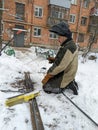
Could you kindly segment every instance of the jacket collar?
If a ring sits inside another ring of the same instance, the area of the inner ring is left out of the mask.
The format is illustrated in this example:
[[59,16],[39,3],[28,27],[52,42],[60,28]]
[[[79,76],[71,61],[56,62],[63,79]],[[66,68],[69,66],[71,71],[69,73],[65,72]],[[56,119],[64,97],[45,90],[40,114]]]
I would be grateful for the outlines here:
[[71,40],[72,42],[72,38],[69,38],[65,40],[61,45],[62,46],[67,45]]

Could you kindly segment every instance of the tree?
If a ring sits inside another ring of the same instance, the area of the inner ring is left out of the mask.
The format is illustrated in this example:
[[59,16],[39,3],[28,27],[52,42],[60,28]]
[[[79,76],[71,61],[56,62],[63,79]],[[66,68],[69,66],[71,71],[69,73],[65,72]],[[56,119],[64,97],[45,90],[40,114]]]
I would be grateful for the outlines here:
[[96,21],[95,26],[94,24],[94,28],[92,25],[92,29],[90,31],[92,32],[90,36],[90,38],[88,43],[87,50],[83,53],[82,57],[83,56],[85,59],[87,55],[91,50],[92,46],[94,43],[98,35],[98,2],[95,1],[95,7],[93,8],[94,10],[92,17],[93,17],[92,21]]

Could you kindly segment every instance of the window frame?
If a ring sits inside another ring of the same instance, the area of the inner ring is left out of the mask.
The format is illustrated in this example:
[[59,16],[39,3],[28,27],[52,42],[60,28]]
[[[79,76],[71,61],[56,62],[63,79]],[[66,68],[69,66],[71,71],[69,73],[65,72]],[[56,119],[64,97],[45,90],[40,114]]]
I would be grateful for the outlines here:
[[[39,6],[35,6],[34,9],[34,16],[40,18],[44,17],[43,16],[43,7]],[[40,8],[41,10],[41,16],[40,13]]]
[[58,35],[52,32],[49,33],[49,38],[52,39],[58,39]]
[[[76,15],[74,14],[70,14],[69,16],[69,22],[71,23],[75,23],[76,19]],[[72,18],[70,18],[71,16],[75,18],[74,19],[73,21],[73,18]],[[72,21],[70,20],[72,19]]]
[[[86,16],[83,16],[81,17],[81,24],[82,26],[86,26],[87,25],[87,17]],[[85,23],[82,22],[85,21]],[[83,18],[84,18],[84,19]],[[85,21],[86,20],[86,21]]]
[[55,15],[54,13],[55,17],[55,18],[62,19],[64,18],[64,13],[60,11],[55,11]]
[[89,6],[89,2],[86,0],[83,1],[83,6],[84,8],[88,8]]
[[[34,27],[33,30],[33,36],[36,37],[41,37],[41,31],[42,31],[40,27]],[[40,35],[38,34],[39,32],[40,29]],[[35,29],[36,29],[36,30],[35,31]]]

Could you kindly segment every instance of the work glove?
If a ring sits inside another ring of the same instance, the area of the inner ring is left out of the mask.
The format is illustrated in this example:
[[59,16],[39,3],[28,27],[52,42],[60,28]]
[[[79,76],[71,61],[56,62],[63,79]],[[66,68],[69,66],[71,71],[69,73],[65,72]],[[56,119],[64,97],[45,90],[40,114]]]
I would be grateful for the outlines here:
[[53,63],[55,59],[54,57],[49,57],[46,59],[50,62],[48,63]]
[[44,86],[48,81],[49,79],[53,77],[53,75],[48,74],[43,78],[42,83]]

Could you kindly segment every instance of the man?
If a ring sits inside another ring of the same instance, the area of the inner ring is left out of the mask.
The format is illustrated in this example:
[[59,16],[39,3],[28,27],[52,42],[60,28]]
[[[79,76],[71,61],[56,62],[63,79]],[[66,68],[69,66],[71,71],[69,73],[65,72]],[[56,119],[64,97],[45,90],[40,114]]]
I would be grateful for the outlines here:
[[50,63],[53,62],[52,66],[51,66],[47,72],[47,73],[43,80],[42,79],[43,87],[44,91],[48,93],[60,93],[67,88],[71,89],[75,95],[78,95],[78,91],[77,90],[78,86],[74,79],[77,71],[78,65],[78,53],[77,48],[72,38],[72,34],[67,23],[63,22],[61,22],[57,24],[51,27],[52,28],[48,31],[56,33],[58,36],[58,41],[60,42],[61,46],[55,58],[51,58],[50,56],[49,61]]

